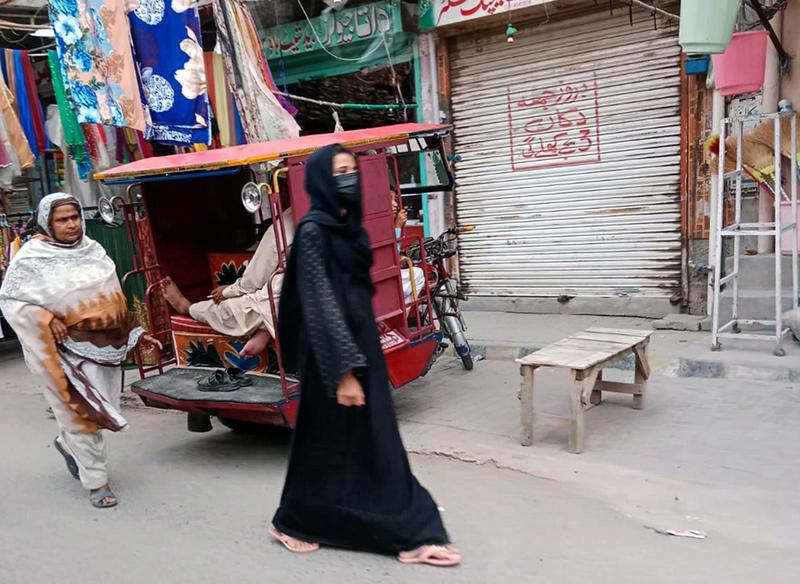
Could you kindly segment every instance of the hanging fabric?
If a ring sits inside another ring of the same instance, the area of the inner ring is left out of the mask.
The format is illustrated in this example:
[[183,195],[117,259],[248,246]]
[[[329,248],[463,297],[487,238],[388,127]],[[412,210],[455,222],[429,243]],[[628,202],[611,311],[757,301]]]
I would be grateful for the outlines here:
[[25,80],[25,85],[30,106],[32,117],[35,140],[38,148],[40,152],[49,147],[44,126],[44,109],[40,100],[34,71],[30,56],[28,51],[18,51],[23,76]]
[[[55,51],[47,52],[51,73],[52,83],[57,104],[66,147],[66,155],[75,161],[80,179],[88,180],[92,167],[84,135],[78,121],[76,113],[72,108],[66,94],[61,71]],[[54,139],[51,133],[51,141]]]
[[[96,199],[92,193],[92,186],[89,180],[89,173],[85,172],[82,178],[77,161],[71,154],[73,150],[67,143],[64,127],[58,105],[50,104],[47,110],[46,130],[51,143],[63,153],[63,174],[62,191],[68,192],[85,206],[96,206]],[[91,172],[91,164],[87,169]]]
[[225,66],[223,57],[219,54],[209,52],[204,55],[209,89],[214,115],[218,127],[220,146],[225,147],[242,144],[242,140],[237,140],[236,124],[235,120],[236,110],[234,98],[228,85],[225,74]]
[[14,148],[21,170],[24,170],[33,166],[35,162],[35,159],[21,125],[14,104],[14,96],[4,82],[0,81],[0,110],[2,110],[8,141]]
[[0,144],[2,144],[2,150],[6,156],[0,165],[0,187],[11,187],[15,178],[21,175],[22,170],[20,164],[16,151],[10,140],[4,115],[0,112]]
[[182,146],[198,143],[209,144],[211,139],[207,85],[201,40],[199,13],[196,0],[173,0],[171,4],[160,0],[127,0],[126,7],[128,11],[136,58],[140,70],[145,97],[150,111],[151,121],[145,132],[146,139],[164,144]]
[[0,65],[6,85],[14,96],[14,108],[18,116],[22,128],[32,152],[36,158],[40,157],[40,152],[47,147],[47,142],[44,127],[43,111],[29,54],[25,51],[4,49]]
[[149,117],[143,105],[132,52],[129,24],[124,9],[124,0],[49,0],[51,22],[55,33],[57,49],[66,93],[76,111],[79,123],[98,123],[132,128],[144,131]]
[[218,40],[224,59],[228,83],[236,98],[236,102],[244,123],[244,131],[248,144],[299,136],[300,129],[293,117],[282,107],[271,90],[260,63],[261,45],[248,10],[240,0],[214,0],[213,4],[218,33]]

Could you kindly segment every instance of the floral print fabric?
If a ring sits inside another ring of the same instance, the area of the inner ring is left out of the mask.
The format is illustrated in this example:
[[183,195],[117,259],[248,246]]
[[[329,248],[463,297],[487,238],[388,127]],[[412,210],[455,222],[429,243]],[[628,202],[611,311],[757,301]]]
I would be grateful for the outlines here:
[[144,94],[150,111],[151,121],[144,136],[149,140],[166,144],[181,146],[196,144],[209,144],[211,140],[207,83],[200,33],[200,23],[196,0],[127,0],[126,7],[128,11],[135,50],[135,55],[141,75]]
[[56,45],[66,94],[76,112],[79,123],[102,124],[133,128],[144,131],[147,125],[148,115],[143,105],[132,54],[130,31],[125,12],[124,0],[49,0],[50,18],[56,37]]

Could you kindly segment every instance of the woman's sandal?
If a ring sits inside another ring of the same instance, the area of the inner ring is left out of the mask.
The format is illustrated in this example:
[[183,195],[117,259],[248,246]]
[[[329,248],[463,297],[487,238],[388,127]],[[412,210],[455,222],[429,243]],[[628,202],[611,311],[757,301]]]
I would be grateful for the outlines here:
[[[89,500],[92,506],[99,509],[111,508],[118,505],[118,501],[116,497],[110,489],[111,488],[106,487],[90,493]],[[105,498],[109,501],[104,502]]]
[[273,527],[270,531],[270,534],[283,545],[288,550],[294,553],[308,553],[316,551],[320,548],[319,544],[307,542],[292,537],[282,533]]
[[79,479],[79,469],[77,464],[74,458],[60,443],[56,437],[53,442],[54,446],[58,452],[62,455],[65,461],[68,471],[73,478]]
[[438,567],[450,567],[458,565],[461,561],[461,555],[457,550],[448,546],[434,545],[424,545],[414,550],[402,552],[398,555],[398,560],[403,563],[408,564],[425,564]]

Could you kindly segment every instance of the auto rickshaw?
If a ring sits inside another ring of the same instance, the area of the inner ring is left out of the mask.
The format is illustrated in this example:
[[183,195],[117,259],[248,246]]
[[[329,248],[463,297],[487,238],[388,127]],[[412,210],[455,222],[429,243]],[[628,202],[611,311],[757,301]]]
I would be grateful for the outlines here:
[[[172,314],[160,293],[160,281],[169,275],[192,303],[206,298],[214,286],[231,283],[242,273],[250,256],[244,251],[260,240],[260,232],[273,221],[280,264],[272,278],[283,272],[288,250],[281,200],[287,193],[297,223],[311,206],[304,188],[305,160],[315,149],[338,142],[356,154],[361,176],[364,223],[375,255],[371,274],[375,288],[373,304],[391,384],[397,389],[426,374],[440,352],[443,336],[430,319],[420,318],[421,312],[432,313],[429,289],[416,292],[413,302],[406,304],[401,280],[398,242],[395,234],[392,197],[401,205],[401,195],[451,190],[454,183],[442,142],[448,131],[447,126],[413,123],[298,138],[140,160],[97,174],[95,178],[109,185],[127,185],[127,196],[101,200],[99,207],[105,221],[125,224],[134,250],[134,269],[123,278],[124,290],[136,279],[144,282],[148,329],[166,346],[162,355],[136,355],[140,378],[131,387],[148,406],[188,412],[190,431],[210,431],[212,415],[232,429],[246,429],[254,424],[293,426],[297,415],[300,383],[283,368],[279,337],[264,355],[246,360],[238,355],[246,340],[229,338],[186,316]],[[201,392],[197,382],[209,375],[209,369],[235,367],[245,371],[253,384],[229,393]],[[432,184],[403,183],[400,167],[409,162],[418,165],[421,159],[434,168]],[[277,297],[270,280],[270,302],[275,323]]]

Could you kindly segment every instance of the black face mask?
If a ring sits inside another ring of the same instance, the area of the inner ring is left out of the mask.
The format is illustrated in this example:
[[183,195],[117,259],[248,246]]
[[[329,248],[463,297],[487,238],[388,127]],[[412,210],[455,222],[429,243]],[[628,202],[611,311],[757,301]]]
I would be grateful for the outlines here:
[[338,193],[341,198],[343,203],[347,206],[360,204],[361,196],[358,171],[339,175],[334,177]]

